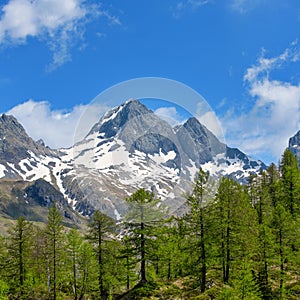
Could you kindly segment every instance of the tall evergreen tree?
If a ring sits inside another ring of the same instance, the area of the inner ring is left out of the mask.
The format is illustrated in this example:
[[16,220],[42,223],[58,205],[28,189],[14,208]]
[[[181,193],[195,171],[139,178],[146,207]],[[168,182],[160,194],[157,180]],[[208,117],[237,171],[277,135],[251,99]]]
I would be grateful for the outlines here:
[[165,213],[159,205],[159,200],[154,198],[154,194],[143,189],[139,189],[128,198],[126,200],[129,205],[129,211],[126,217],[125,223],[127,234],[126,238],[130,246],[131,255],[136,258],[140,265],[140,283],[142,284],[147,282],[147,272],[146,268],[147,262],[153,261],[153,257],[154,247],[157,242],[155,230],[165,216]]
[[298,162],[294,154],[287,148],[284,152],[281,163],[281,168],[282,178],[284,190],[284,198],[285,204],[288,208],[290,212],[293,217],[298,216],[300,211],[300,172],[298,168]]
[[126,288],[127,291],[131,289],[132,283],[136,281],[138,277],[136,274],[136,262],[135,257],[132,256],[132,252],[131,243],[130,239],[125,236],[125,237],[122,238],[122,246],[119,252],[118,259],[124,266],[124,274],[122,274],[125,278],[123,281],[125,282]]
[[278,189],[279,173],[275,165],[271,164],[269,168],[258,176],[253,177],[250,183],[250,194],[252,198],[252,204],[257,212],[258,234],[258,239],[259,249],[255,261],[257,265],[257,278],[260,288],[262,299],[271,299],[272,297],[270,278],[270,269],[274,252],[273,246],[274,236],[271,230],[273,212],[279,200]]
[[71,229],[69,233],[67,235],[67,246],[68,258],[69,258],[72,271],[72,277],[71,275],[72,281],[71,279],[72,284],[72,288],[74,295],[74,300],[78,300],[78,279],[79,281],[78,263],[80,248],[83,242],[77,230],[73,229]]
[[285,208],[280,202],[276,207],[274,211],[273,222],[273,230],[275,237],[275,243],[274,247],[275,253],[275,257],[274,262],[276,266],[279,266],[279,269],[277,273],[275,278],[279,278],[279,295],[278,299],[282,300],[286,298],[285,284],[287,280],[287,262],[289,261],[289,257],[291,252],[290,243],[291,242],[290,237],[292,236],[293,226],[290,211]]
[[95,252],[97,261],[98,269],[98,287],[101,299],[106,297],[108,293],[108,287],[105,283],[106,267],[108,262],[110,258],[109,244],[116,232],[116,225],[114,220],[108,216],[99,211],[96,211],[93,216],[91,221],[89,225],[88,233],[86,237],[92,245]]
[[78,265],[77,264],[78,276],[77,284],[78,290],[78,299],[81,300],[85,299],[85,294],[90,294],[94,289],[95,282],[97,282],[97,262],[93,248],[91,244],[84,240],[79,249],[78,257],[77,261]]
[[200,276],[200,286],[201,292],[204,292],[206,288],[207,260],[208,246],[208,239],[209,235],[208,228],[208,224],[206,216],[208,212],[207,207],[211,204],[214,197],[214,189],[212,181],[209,180],[209,174],[205,172],[200,168],[200,169],[195,178],[194,186],[192,194],[188,196],[186,203],[190,210],[186,217],[188,224],[190,233],[195,244],[193,248],[194,253],[197,253],[197,257],[196,266],[200,266],[199,270]]
[[46,250],[48,265],[48,292],[52,299],[55,300],[57,299],[58,287],[58,279],[59,272],[61,268],[63,257],[64,251],[63,253],[64,241],[63,232],[62,217],[58,208],[57,208],[55,204],[49,209],[48,218],[48,222],[46,226],[45,232],[46,242]]
[[72,292],[75,300],[80,300],[84,298],[85,294],[90,292],[91,287],[94,285],[96,272],[95,271],[95,267],[97,263],[95,257],[91,244],[84,240],[80,234],[77,230],[73,228],[68,232],[67,236],[67,240],[66,251],[67,249],[69,268],[68,277],[72,287]]
[[24,293],[24,286],[29,270],[29,263],[31,254],[32,238],[33,228],[32,223],[26,221],[22,216],[17,219],[16,225],[9,231],[7,248],[8,250],[7,264],[6,264],[10,274],[13,280],[15,280],[15,287],[19,293],[19,297],[22,298]]
[[155,263],[155,267],[156,275],[161,278],[169,281],[176,277],[180,273],[182,276],[183,272],[183,263],[185,260],[186,251],[184,253],[180,247],[184,241],[185,237],[179,234],[178,227],[178,219],[172,217],[165,222],[164,226],[160,226],[157,231],[157,241],[156,254],[157,260]]
[[258,230],[256,213],[250,201],[250,199],[243,186],[229,178],[222,178],[219,187],[217,197],[217,202],[215,207],[217,214],[216,228],[218,235],[215,239],[219,246],[219,256],[221,260],[222,278],[223,283],[227,284],[234,278],[239,270],[241,261],[243,261],[247,264],[254,261],[252,260],[257,256],[258,248]]
[[220,249],[220,254],[222,269],[223,279],[223,283],[228,283],[230,277],[230,273],[232,256],[232,230],[233,216],[232,216],[235,204],[235,195],[237,187],[237,183],[227,178],[222,178],[219,186],[217,198],[218,202],[217,203],[219,227]]

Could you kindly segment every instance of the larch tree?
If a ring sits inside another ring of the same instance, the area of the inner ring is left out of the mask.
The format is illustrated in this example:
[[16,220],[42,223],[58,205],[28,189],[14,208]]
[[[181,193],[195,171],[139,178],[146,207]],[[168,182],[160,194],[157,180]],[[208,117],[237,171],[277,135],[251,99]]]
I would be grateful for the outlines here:
[[63,260],[64,250],[64,228],[62,224],[62,217],[60,212],[55,203],[49,210],[48,217],[48,222],[45,229],[46,247],[46,251],[48,266],[48,294],[53,300],[57,299],[58,290],[59,272],[60,272]]
[[32,243],[32,238],[33,228],[32,223],[26,221],[22,216],[17,219],[16,225],[9,231],[7,247],[8,251],[8,255],[6,264],[8,269],[11,276],[15,281],[15,287],[19,293],[19,297],[22,298],[24,293],[24,287],[27,275],[28,275],[30,267],[29,264],[31,255]]
[[109,290],[107,285],[105,281],[105,277],[107,274],[107,265],[110,259],[110,255],[111,251],[109,251],[109,245],[113,239],[116,232],[116,224],[114,220],[110,217],[99,211],[96,211],[92,217],[92,219],[88,226],[88,232],[86,236],[87,240],[91,243],[95,253],[97,262],[98,272],[98,288],[100,295],[100,299],[105,298],[108,294]]
[[160,201],[154,197],[154,194],[144,189],[139,189],[128,198],[126,200],[129,205],[128,213],[125,219],[125,226],[127,243],[131,246],[128,247],[132,257],[135,257],[140,266],[140,284],[143,284],[147,282],[147,272],[146,268],[147,262],[153,261],[153,255],[155,252],[157,241],[157,236],[156,229],[165,217],[166,212],[163,211],[163,208],[159,205]]
[[254,258],[256,257],[259,250],[258,241],[258,227],[256,213],[253,207],[245,187],[231,179],[223,177],[221,180],[218,190],[216,207],[218,230],[218,236],[215,240],[219,246],[219,256],[221,259],[222,279],[223,283],[227,284],[241,271],[240,269],[241,265],[246,266],[253,265]]
[[207,260],[208,249],[209,229],[208,219],[207,217],[209,206],[212,202],[214,198],[216,190],[213,183],[209,178],[209,174],[204,171],[200,168],[195,178],[193,191],[187,198],[186,204],[189,208],[189,212],[186,214],[185,219],[187,221],[189,229],[189,234],[193,243],[192,251],[197,254],[196,262],[193,262],[193,265],[198,269],[200,276],[199,276],[201,292],[204,292],[206,288]]
[[288,149],[286,149],[283,155],[280,168],[281,169],[283,185],[284,189],[284,198],[285,204],[293,217],[298,216],[300,211],[300,172],[298,168],[298,162],[294,154]]

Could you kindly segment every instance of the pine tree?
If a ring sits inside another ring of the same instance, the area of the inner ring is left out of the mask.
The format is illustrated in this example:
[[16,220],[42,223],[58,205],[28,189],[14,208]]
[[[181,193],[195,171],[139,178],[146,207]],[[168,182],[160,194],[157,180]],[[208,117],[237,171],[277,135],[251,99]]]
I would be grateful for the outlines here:
[[131,239],[126,236],[122,238],[122,246],[117,257],[120,262],[121,260],[121,264],[124,265],[124,273],[122,274],[125,278],[123,280],[125,283],[127,292],[131,287],[133,281],[134,283],[137,279],[136,270],[136,261],[134,257],[132,255],[131,243]]
[[93,216],[91,221],[89,224],[89,228],[88,233],[86,237],[92,245],[96,255],[98,271],[98,289],[100,293],[100,298],[105,298],[109,291],[107,286],[104,281],[106,273],[106,268],[110,253],[109,248],[109,244],[112,240],[116,232],[116,225],[114,220],[108,216],[99,211],[96,211]]
[[72,281],[71,279],[72,284],[72,288],[74,296],[74,300],[78,300],[78,279],[79,281],[78,263],[80,248],[83,242],[77,230],[73,229],[71,229],[69,233],[67,235],[67,246],[68,258],[69,258],[72,271]]
[[77,262],[78,263],[77,267],[78,275],[77,285],[78,289],[78,299],[81,300],[85,299],[85,294],[90,294],[94,289],[95,282],[97,282],[97,262],[94,251],[91,244],[89,242],[83,241],[84,242],[80,245]]
[[178,235],[178,221],[174,216],[164,222],[156,231],[157,235],[157,241],[156,254],[157,260],[155,263],[155,272],[158,277],[165,279],[169,281],[174,278],[180,273],[182,274],[183,268],[182,263],[185,259],[184,254],[180,248],[181,242],[183,242],[184,237]]
[[48,218],[48,222],[45,229],[46,245],[47,256],[48,266],[48,294],[55,300],[57,299],[57,295],[58,291],[57,286],[58,286],[59,272],[60,271],[63,258],[63,249],[64,245],[63,232],[62,217],[56,205],[54,205],[49,209]]
[[230,288],[228,286],[224,286],[223,289],[221,299],[236,300],[258,300],[262,299],[262,296],[259,287],[254,278],[251,265],[249,265],[249,262],[241,260],[240,263],[240,267],[236,274],[235,278],[232,280]]
[[[274,180],[274,170],[271,165],[271,170],[272,177],[268,176],[269,172],[263,172],[258,176],[254,176],[251,181],[249,185],[249,190],[252,204],[257,212],[258,232],[258,239],[259,249],[258,254],[256,260],[258,272],[257,277],[262,295],[262,299],[269,299],[272,297],[269,276],[269,271],[270,259],[272,255],[272,240],[274,237],[271,232],[270,228],[271,224],[271,219],[274,207],[272,205],[278,201],[274,199],[275,192],[272,180]],[[272,190],[273,195],[270,194]]]
[[214,187],[213,182],[209,180],[209,174],[205,172],[200,168],[200,169],[195,178],[194,186],[192,194],[188,196],[186,203],[190,210],[188,214],[185,217],[186,221],[188,222],[189,230],[195,245],[194,244],[193,250],[197,255],[197,261],[193,263],[198,267],[200,267],[199,274],[200,272],[200,289],[203,294],[206,288],[207,260],[208,248],[208,241],[209,233],[208,224],[206,216],[208,212],[208,208],[214,198]]
[[8,251],[7,263],[7,267],[9,271],[12,280],[15,281],[15,287],[19,294],[19,297],[22,298],[24,293],[24,286],[29,270],[29,263],[31,252],[30,254],[32,243],[32,236],[33,228],[32,223],[26,221],[22,216],[17,219],[16,225],[9,231],[7,247]]
[[278,267],[279,264],[279,276],[275,276],[279,278],[279,299],[285,299],[286,293],[285,288],[287,263],[288,259],[290,251],[291,251],[289,245],[290,240],[289,239],[293,230],[291,224],[291,217],[290,213],[283,205],[279,203],[276,207],[274,211],[273,222],[273,229],[275,236],[275,263]]
[[230,179],[226,178],[222,178],[220,184],[218,191],[217,199],[218,203],[217,203],[219,227],[220,249],[221,264],[222,264],[223,283],[228,283],[230,277],[230,273],[232,256],[232,245],[231,247],[232,239],[232,232],[233,212],[235,203],[234,198],[235,191],[237,187],[236,183]]
[[[281,294],[284,294],[284,290],[282,287],[287,280],[289,276],[290,280],[298,276],[300,264],[299,262],[300,258],[300,245],[299,241],[300,227],[300,172],[297,160],[293,153],[289,149],[285,149],[280,166],[281,177],[280,202],[282,206],[280,209],[276,210],[274,218],[274,229],[277,234],[277,242],[279,242],[279,256],[283,259],[284,263],[280,263],[281,275],[282,273],[280,286],[282,291]],[[282,223],[279,225],[279,221],[282,217]],[[284,272],[286,268],[289,272]]]
[[217,231],[218,237],[216,237],[214,242],[218,244],[219,252],[219,256],[221,260],[222,278],[223,283],[228,284],[235,278],[239,271],[242,262],[253,264],[255,258],[259,250],[258,239],[259,231],[257,221],[256,213],[252,205],[249,197],[244,187],[231,179],[227,178],[222,178],[219,187],[217,197],[217,202],[215,206],[216,212],[216,222],[215,227]]
[[300,206],[300,172],[298,168],[298,162],[294,154],[287,148],[284,152],[281,163],[281,168],[282,178],[284,190],[284,198],[285,204],[288,208],[292,216],[294,217],[299,214]]
[[143,284],[147,282],[147,272],[146,268],[147,262],[153,261],[153,257],[154,249],[157,244],[157,240],[155,230],[161,223],[165,215],[161,207],[158,207],[159,203],[159,199],[155,199],[154,194],[143,189],[139,189],[128,198],[126,200],[129,205],[128,213],[125,219],[125,225],[127,233],[126,239],[130,245],[131,256],[136,258],[140,265],[140,284]]
[[72,287],[72,292],[75,300],[79,300],[83,299],[84,295],[90,292],[90,288],[94,285],[96,272],[94,267],[97,263],[95,257],[92,246],[82,238],[80,234],[77,230],[73,228],[68,232],[67,237],[67,243],[66,248],[67,252],[67,256],[69,264],[69,271],[67,275]]

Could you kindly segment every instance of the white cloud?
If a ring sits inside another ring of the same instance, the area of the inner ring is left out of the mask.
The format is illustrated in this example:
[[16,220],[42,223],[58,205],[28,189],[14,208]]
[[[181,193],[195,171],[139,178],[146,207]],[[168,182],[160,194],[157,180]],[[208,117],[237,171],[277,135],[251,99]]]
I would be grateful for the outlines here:
[[175,107],[161,107],[157,109],[154,112],[157,116],[169,123],[171,126],[175,126],[181,123],[182,123],[182,118],[177,111]]
[[195,115],[195,116],[200,122],[202,124],[206,126],[221,142],[225,142],[224,134],[222,129],[220,120],[218,118],[215,113],[206,101],[202,101],[197,104]]
[[106,11],[102,10],[100,6],[90,5],[82,0],[9,0],[6,5],[2,6],[0,16],[0,44],[24,44],[30,36],[46,42],[53,54],[53,58],[49,71],[61,65],[71,59],[70,53],[70,49],[77,41],[82,39],[84,31],[85,24],[94,17],[99,16],[105,16],[111,23],[120,24],[118,18],[111,15]]
[[206,126],[221,142],[225,142],[224,137],[223,131],[221,125],[221,124],[216,115],[213,111],[209,111],[198,117],[197,118],[200,122],[202,124]]
[[177,2],[176,6],[172,8],[173,13],[173,17],[178,18],[180,17],[185,10],[193,10],[198,9],[198,8],[213,2],[213,0],[182,0],[184,1]]
[[262,55],[258,60],[256,65],[248,68],[244,76],[244,81],[249,89],[249,94],[252,98],[254,102],[248,113],[241,114],[239,117],[229,114],[223,120],[224,128],[226,125],[226,136],[228,141],[235,146],[239,147],[246,152],[266,159],[271,158],[275,163],[279,159],[284,150],[287,146],[288,140],[292,135],[300,129],[300,83],[294,84],[289,82],[272,79],[270,74],[272,70],[281,68],[299,60],[299,51],[295,48],[288,48],[280,55],[276,57],[267,58]]
[[[24,127],[27,132],[33,139],[37,140],[41,138],[44,140],[47,145],[53,148],[68,147],[72,146],[76,135],[76,142],[84,137],[95,123],[98,121],[106,108],[102,108],[99,106],[91,110],[91,105],[80,105],[73,107],[70,111],[60,110],[52,110],[48,101],[41,101],[37,102],[29,99],[27,102],[16,106],[7,112],[7,114],[13,114]],[[77,129],[77,126],[81,118],[85,113],[89,108],[89,117],[84,119],[84,122],[80,121],[80,133]]]
[[251,82],[256,81],[261,78],[268,77],[270,71],[283,67],[285,63],[295,62],[299,61],[300,56],[299,50],[295,44],[295,42],[292,42],[291,47],[286,49],[283,53],[276,57],[270,58],[266,58],[265,55],[266,50],[264,48],[256,64],[249,68],[247,70],[244,76],[244,81],[251,83]]

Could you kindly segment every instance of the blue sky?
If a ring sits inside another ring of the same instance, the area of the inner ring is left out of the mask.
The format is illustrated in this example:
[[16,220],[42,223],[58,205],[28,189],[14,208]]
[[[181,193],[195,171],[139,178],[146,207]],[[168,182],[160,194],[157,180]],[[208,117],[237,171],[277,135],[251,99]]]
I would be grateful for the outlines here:
[[249,154],[266,162],[277,162],[290,137],[300,129],[299,113],[300,85],[300,4],[299,0],[171,0],[127,0],[123,1],[61,0],[0,0],[0,113],[13,113],[35,139],[42,137],[51,147],[70,146],[74,129],[82,113],[93,99],[104,90],[120,82],[141,77],[162,77],[182,82],[202,95],[220,120],[227,144],[239,148]]

